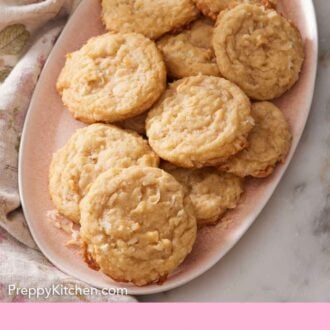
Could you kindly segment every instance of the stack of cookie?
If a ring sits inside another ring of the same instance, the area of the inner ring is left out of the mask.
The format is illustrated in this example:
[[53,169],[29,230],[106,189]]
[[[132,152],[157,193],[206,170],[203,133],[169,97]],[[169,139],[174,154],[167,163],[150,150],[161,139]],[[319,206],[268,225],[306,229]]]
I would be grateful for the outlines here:
[[140,285],[163,282],[171,271],[180,265],[193,248],[198,226],[216,224],[227,211],[236,207],[243,193],[243,177],[265,177],[272,173],[277,163],[284,160],[289,151],[292,138],[288,124],[281,110],[268,101],[280,96],[293,86],[298,79],[304,57],[303,44],[299,31],[285,18],[275,11],[275,0],[152,0],[102,0],[102,18],[108,33],[90,39],[80,50],[67,55],[66,63],[58,79],[57,88],[65,105],[75,118],[90,125],[77,131],[63,148],[54,154],[50,169],[50,193],[55,206],[62,215],[80,225],[86,260],[91,267],[98,269],[117,281],[125,281]]

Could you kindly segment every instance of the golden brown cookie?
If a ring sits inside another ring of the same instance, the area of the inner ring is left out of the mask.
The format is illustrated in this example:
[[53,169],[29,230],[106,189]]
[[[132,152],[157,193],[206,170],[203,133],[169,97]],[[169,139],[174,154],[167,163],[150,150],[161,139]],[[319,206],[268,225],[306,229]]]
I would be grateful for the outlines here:
[[80,217],[79,204],[81,199],[89,189],[91,185],[100,174],[109,169],[115,167],[128,167],[133,165],[150,166],[158,166],[159,160],[156,154],[152,151],[147,142],[135,132],[129,132],[112,125],[98,124],[94,124],[87,127],[77,130],[64,147],[54,154],[51,162],[49,176],[49,188],[52,200],[59,212],[74,222],[79,223]]
[[185,77],[194,76],[200,74],[207,75],[220,76],[220,74],[216,61],[214,52],[212,48],[212,44],[213,24],[207,19],[200,19],[193,23],[191,27],[176,35],[169,34],[160,39],[157,43],[158,48],[161,50],[170,77],[178,79]]
[[194,207],[196,219],[199,226],[206,225],[212,225],[218,222],[228,209],[234,209],[238,205],[243,189],[242,179],[234,175],[218,171],[214,168],[190,169],[179,168],[169,163],[162,164],[163,169],[172,175],[182,184],[185,189],[186,193],[190,198]]
[[206,16],[214,20],[216,20],[219,13],[224,10],[230,8],[234,7],[236,5],[244,3],[248,3],[252,4],[263,5],[267,7],[272,7],[276,8],[277,0],[192,0],[196,5],[199,10]]
[[145,127],[145,123],[147,115],[147,112],[144,112],[144,113],[138,116],[130,118],[121,122],[118,122],[118,125],[123,128],[132,130],[142,135],[145,135],[146,133]]
[[172,83],[160,100],[148,114],[146,124],[147,135],[151,146],[160,157],[178,166],[188,168],[209,166],[218,164],[245,147],[248,134],[253,126],[253,120],[250,114],[250,102],[247,96],[234,84],[222,78],[207,76],[197,76],[182,79]]
[[258,100],[270,100],[280,96],[294,85],[299,77],[304,58],[303,44],[300,33],[290,22],[275,11],[256,5],[243,4],[223,12],[219,15],[213,37],[213,44],[221,74],[226,78],[236,83],[250,98]]
[[116,32],[135,32],[140,33],[151,39],[156,39],[170,31],[176,30],[194,20],[198,15],[198,11],[190,0],[106,0],[102,0],[102,18],[105,25],[108,30]]
[[274,168],[279,161],[284,161],[290,149],[292,137],[289,126],[282,112],[273,104],[269,102],[260,102],[252,104],[252,115],[255,121],[255,126],[251,132],[248,139],[248,147],[239,153],[233,156],[218,168],[222,170],[243,177],[248,176],[261,177],[265,177],[269,175],[273,172]]
[[87,123],[100,122],[113,122],[123,120],[140,114],[152,106],[166,88],[166,68],[160,53],[154,43],[140,34],[114,34],[108,33],[90,39],[81,49],[68,55],[65,65],[58,79],[57,88],[62,97],[64,103],[76,118]]
[[170,175],[158,168],[144,167],[133,167],[126,169],[112,169],[99,176],[81,203],[81,236],[86,245],[86,254],[88,262],[95,268],[95,264],[101,271],[117,281],[130,282],[140,286],[164,281],[170,272],[180,265],[192,249],[196,236],[196,221],[190,199],[185,195],[183,187]]

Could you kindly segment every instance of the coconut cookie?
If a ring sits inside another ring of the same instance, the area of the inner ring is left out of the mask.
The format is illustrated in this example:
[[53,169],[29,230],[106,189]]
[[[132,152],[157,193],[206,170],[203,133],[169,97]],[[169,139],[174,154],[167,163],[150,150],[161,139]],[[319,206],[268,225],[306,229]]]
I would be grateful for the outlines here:
[[112,169],[99,176],[81,203],[81,236],[86,245],[86,252],[87,262],[94,268],[98,268],[116,281],[131,282],[139,286],[163,282],[169,274],[182,262],[192,249],[196,236],[196,223],[190,199],[185,195],[183,187],[170,175],[158,168],[138,167],[132,167],[127,169]]
[[199,19],[190,28],[176,35],[167,35],[160,39],[157,43],[158,48],[161,50],[165,63],[167,67],[169,76],[176,79],[185,77],[194,76],[199,74],[219,76],[220,74],[212,47],[212,41],[213,25],[208,19]]
[[65,65],[58,79],[57,88],[62,97],[63,101],[75,118],[87,123],[102,122],[113,122],[123,120],[140,114],[149,108],[160,97],[166,86],[166,69],[160,53],[154,43],[140,34],[114,34],[108,33],[91,39],[79,50],[68,55]]
[[246,146],[247,136],[253,126],[253,120],[250,114],[250,102],[247,96],[234,84],[222,78],[207,76],[196,76],[179,80],[171,84],[160,100],[148,114],[146,124],[147,135],[151,146],[160,157],[178,166],[189,168],[216,165],[242,149]]
[[234,82],[244,90],[250,98],[258,100],[270,100],[280,96],[294,85],[299,77],[304,58],[304,52],[302,39],[298,30],[286,19],[273,10],[267,9],[261,6],[244,4],[225,11],[219,15],[213,37],[213,44],[221,74],[226,78]]
[[277,162],[284,161],[289,151],[291,144],[292,136],[290,132],[289,126],[282,112],[273,104],[269,102],[260,102],[252,105],[252,115],[255,121],[255,126],[251,132],[248,139],[249,144],[246,149],[235,155],[219,167],[220,169],[242,177],[246,176],[265,177],[272,173]]
[[267,6],[268,7],[276,7],[277,0],[192,0],[196,5],[199,10],[206,16],[214,20],[216,20],[219,13],[224,10],[233,7],[238,4],[247,3]]
[[191,200],[194,207],[196,219],[199,226],[216,224],[218,222],[228,209],[233,209],[237,206],[243,191],[242,179],[234,175],[218,171],[214,168],[194,169],[189,169],[179,168],[167,163],[161,166],[166,171],[172,175],[182,184]]
[[116,32],[135,32],[140,33],[151,39],[156,39],[170,31],[176,30],[194,20],[198,15],[198,11],[190,0],[106,0],[102,0],[102,18],[105,25],[108,30]]
[[128,132],[111,125],[99,124],[94,124],[84,128],[78,129],[63,148],[62,148],[54,154],[51,162],[49,176],[49,188],[52,200],[59,212],[74,222],[79,223],[80,217],[79,204],[81,199],[86,193],[91,185],[100,174],[109,169],[115,167],[128,167],[133,165],[150,166],[158,166],[159,159],[156,154],[152,151],[147,142],[135,132]]

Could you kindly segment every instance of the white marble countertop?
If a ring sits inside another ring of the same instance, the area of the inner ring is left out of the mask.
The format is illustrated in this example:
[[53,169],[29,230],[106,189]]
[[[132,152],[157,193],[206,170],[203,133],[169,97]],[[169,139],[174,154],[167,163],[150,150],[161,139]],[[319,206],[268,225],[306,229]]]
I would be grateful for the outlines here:
[[320,46],[319,69],[313,105],[305,132],[295,155],[284,177],[272,198],[249,231],[231,251],[215,266],[208,272],[183,287],[157,295],[139,297],[143,301],[177,302],[182,301],[196,302],[207,301],[273,302],[300,301],[330,301],[330,26],[329,22],[330,12],[330,0],[314,0],[318,19]]

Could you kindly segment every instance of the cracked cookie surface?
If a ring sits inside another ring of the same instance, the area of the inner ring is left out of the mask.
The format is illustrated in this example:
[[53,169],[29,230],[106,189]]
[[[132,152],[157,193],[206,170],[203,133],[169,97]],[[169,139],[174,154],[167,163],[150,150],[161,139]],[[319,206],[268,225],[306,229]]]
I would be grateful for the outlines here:
[[198,15],[198,11],[190,0],[102,0],[102,18],[105,25],[108,30],[116,32],[135,32],[140,33],[151,39],[156,39],[168,32],[178,29],[196,19]]
[[157,43],[158,47],[162,52],[169,76],[177,79],[185,77],[194,76],[199,74],[216,76],[220,76],[220,74],[216,61],[212,45],[213,23],[207,19],[200,19],[192,24],[190,28],[183,31],[178,34],[174,35],[169,34],[160,39]]
[[81,236],[86,245],[86,252],[92,265],[97,264],[101,271],[117,281],[131,282],[139,286],[163,282],[171,271],[179,266],[192,249],[196,236],[197,227],[190,199],[185,195],[184,188],[170,175],[161,169],[144,167],[132,167],[125,169],[113,169],[106,172],[97,179],[86,196],[81,203]]
[[243,183],[241,178],[231,174],[218,171],[214,168],[190,169],[179,168],[169,163],[162,164],[163,169],[175,177],[183,186],[193,205],[197,222],[199,226],[216,224],[229,209],[234,209],[238,205],[243,189]]
[[92,38],[79,50],[67,55],[66,63],[57,81],[57,89],[61,95],[64,103],[75,118],[87,123],[102,122],[113,122],[123,120],[140,114],[150,108],[163,92],[166,86],[166,69],[161,55],[154,42],[139,34],[132,33],[126,34],[115,34],[107,33],[99,36]]
[[64,146],[54,154],[51,163],[49,173],[49,188],[53,203],[59,212],[74,222],[79,223],[80,217],[79,204],[82,198],[87,192],[91,185],[100,174],[109,169],[115,167],[127,167],[135,165],[148,166],[158,166],[159,160],[158,156],[153,152],[146,141],[136,133],[126,131],[111,125],[99,124],[94,124],[84,128],[78,129]]
[[218,18],[213,36],[213,45],[221,74],[226,78],[234,82],[251,98],[257,100],[270,100],[280,96],[294,85],[299,77],[304,58],[303,42],[299,31],[289,21],[274,10],[268,9],[261,6],[242,4],[221,13]]
[[255,121],[255,125],[248,138],[248,147],[232,157],[226,162],[219,167],[219,169],[243,177],[247,176],[262,177],[266,177],[272,173],[277,163],[285,160],[291,145],[292,137],[288,123],[280,109],[270,102],[260,102],[252,104],[252,115]]
[[193,0],[199,10],[206,16],[214,20],[216,20],[219,13],[224,10],[232,7],[236,5],[244,3],[262,5],[269,7],[276,7],[277,1],[278,0]]
[[179,80],[171,84],[159,101],[148,113],[146,124],[146,129],[150,145],[160,157],[178,166],[190,168],[216,165],[245,147],[247,136],[253,126],[253,120],[250,114],[251,105],[247,96],[234,84],[222,78],[207,76],[196,76]]

